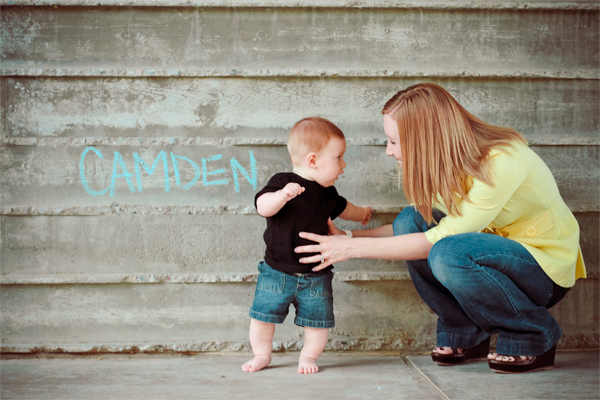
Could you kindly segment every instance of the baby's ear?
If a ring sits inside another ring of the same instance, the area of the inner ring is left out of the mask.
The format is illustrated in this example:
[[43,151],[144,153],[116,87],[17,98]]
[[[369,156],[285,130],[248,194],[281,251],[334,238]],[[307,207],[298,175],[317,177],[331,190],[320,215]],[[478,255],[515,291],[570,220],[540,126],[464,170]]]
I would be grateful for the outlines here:
[[309,168],[316,168],[316,164],[317,154],[312,152],[311,152],[307,154],[306,159],[307,164]]

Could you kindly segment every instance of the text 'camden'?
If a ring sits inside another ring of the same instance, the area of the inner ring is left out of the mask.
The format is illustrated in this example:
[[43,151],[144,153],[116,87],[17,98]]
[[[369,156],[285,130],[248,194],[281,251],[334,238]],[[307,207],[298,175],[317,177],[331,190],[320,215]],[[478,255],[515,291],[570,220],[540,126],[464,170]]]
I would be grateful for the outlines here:
[[[171,186],[169,170],[170,165],[177,188],[188,190],[193,187],[201,180],[201,186],[229,185],[233,182],[236,192],[240,194],[240,174],[256,191],[257,185],[257,169],[256,160],[252,151],[249,151],[249,165],[246,169],[234,156],[227,162],[228,169],[219,167],[223,167],[223,155],[219,154],[201,158],[200,165],[187,157],[176,155],[172,152],[161,151],[155,159],[151,166],[134,151],[129,165],[119,151],[113,151],[112,170],[109,186],[96,191],[92,186],[98,186],[96,182],[89,181],[86,172],[86,166],[93,162],[89,159],[91,151],[100,160],[104,160],[105,156],[97,149],[93,147],[88,147],[82,152],[79,164],[79,170],[81,183],[86,193],[92,196],[101,196],[108,192],[110,197],[115,197],[117,180],[124,179],[131,193],[138,192],[143,192],[143,170],[148,176],[154,174],[158,169],[163,169],[164,185],[165,193],[171,193]],[[181,169],[190,167],[193,171],[193,178],[186,183],[182,182]],[[162,168],[157,167],[162,164]]]

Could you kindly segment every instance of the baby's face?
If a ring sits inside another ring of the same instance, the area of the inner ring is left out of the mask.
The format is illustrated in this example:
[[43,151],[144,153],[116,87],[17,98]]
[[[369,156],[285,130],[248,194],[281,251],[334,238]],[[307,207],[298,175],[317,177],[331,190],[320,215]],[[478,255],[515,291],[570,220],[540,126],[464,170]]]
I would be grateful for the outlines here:
[[316,168],[311,171],[312,178],[323,187],[329,187],[334,185],[339,176],[344,172],[343,170],[346,166],[343,158],[346,148],[346,141],[336,138],[331,138],[326,146],[317,153],[316,164]]

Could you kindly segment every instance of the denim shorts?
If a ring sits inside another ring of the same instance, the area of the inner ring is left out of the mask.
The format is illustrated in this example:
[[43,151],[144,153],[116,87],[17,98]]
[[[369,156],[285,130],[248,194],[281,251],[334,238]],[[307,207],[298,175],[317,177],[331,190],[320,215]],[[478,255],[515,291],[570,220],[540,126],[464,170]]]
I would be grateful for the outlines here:
[[290,304],[293,304],[296,310],[296,316],[294,322],[297,326],[316,328],[333,328],[335,325],[333,309],[332,278],[334,274],[330,271],[324,274],[301,274],[297,275],[287,274],[273,269],[262,260],[258,266],[259,273],[255,294],[254,301],[249,313],[250,317],[266,323],[283,323],[288,313]]

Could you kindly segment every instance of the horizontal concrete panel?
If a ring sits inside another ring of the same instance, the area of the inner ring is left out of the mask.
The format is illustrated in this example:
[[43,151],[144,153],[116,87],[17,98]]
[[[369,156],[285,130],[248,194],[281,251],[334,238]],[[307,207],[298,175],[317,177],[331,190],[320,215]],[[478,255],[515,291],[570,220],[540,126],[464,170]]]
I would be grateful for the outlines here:
[[[157,274],[167,281],[187,280],[184,275],[213,274],[220,276],[227,274],[240,274],[240,281],[250,281],[242,276],[257,273],[258,262],[263,259],[265,246],[262,236],[266,227],[265,218],[255,215],[223,215],[137,216],[128,215],[111,217],[0,217],[2,237],[0,256],[3,274],[26,280],[30,277],[45,275],[55,276],[55,283],[68,283],[68,274],[98,275],[98,283],[120,283],[109,280],[113,274],[132,274],[128,282],[139,282],[149,274]],[[346,272],[352,271],[385,272],[405,270],[404,263],[394,261],[374,260],[354,260],[340,264],[338,270]],[[391,223],[395,214],[377,214],[368,227]],[[341,229],[361,229],[359,224],[335,220]],[[364,278],[354,276],[353,280],[359,280]],[[371,279],[383,279],[379,275]],[[71,277],[77,283],[82,281]]]
[[[105,206],[115,203],[125,205],[172,206],[253,206],[255,194],[275,172],[291,170],[289,156],[285,147],[245,146],[218,147],[214,146],[121,147],[63,147],[9,146],[0,155],[0,201],[4,207],[37,207],[58,208],[76,205]],[[345,158],[347,166],[335,185],[338,191],[353,203],[380,206],[394,206],[407,204],[399,187],[395,160],[385,155],[384,146],[348,146]],[[599,146],[532,146],[552,170],[565,201],[575,209],[597,209],[598,202],[599,158]],[[167,173],[163,167],[166,162]]]
[[0,67],[0,75],[8,77],[63,77],[96,78],[100,77],[113,78],[165,78],[205,78],[209,77],[264,78],[380,78],[414,78],[429,79],[454,78],[458,77],[469,78],[510,79],[518,78],[523,79],[531,78],[538,79],[587,79],[596,80],[600,78],[600,72],[596,69],[542,70],[538,69],[525,71],[515,70],[508,71],[499,69],[482,71],[468,70],[435,70],[421,71],[381,69],[368,69],[360,68],[356,69],[342,68],[314,69],[255,69],[245,68],[237,69],[215,68],[208,69],[192,68],[132,68],[104,67],[100,68],[86,67],[59,67],[55,65],[39,64],[35,67],[27,67],[20,65],[12,65],[8,67]]
[[[255,278],[258,261],[264,257],[263,233],[266,226],[264,218],[256,215],[210,215],[142,216],[125,215],[108,217],[0,217],[2,237],[0,251],[3,277],[1,282],[50,284],[141,283],[249,282]],[[405,262],[378,260],[356,259],[337,264],[335,270],[341,273],[339,280],[346,281],[407,279]],[[581,229],[580,242],[589,275],[597,279],[599,270],[598,242],[600,242],[598,213],[575,213]],[[397,214],[376,214],[367,228],[392,223]],[[343,229],[362,229],[358,223],[336,220],[336,225]]]
[[103,68],[156,68],[249,69],[326,70],[332,68],[426,71],[453,70],[458,72],[487,70],[532,71],[594,70],[598,68],[599,35],[598,12],[594,10],[528,12],[471,10],[460,11],[361,9],[296,9],[154,8],[4,7],[2,15],[2,54],[4,67],[24,67],[89,68],[91,64]]
[[[127,351],[152,346],[148,351],[160,351],[161,347],[178,351],[249,351],[247,339],[249,322],[248,311],[253,298],[254,284],[186,285],[123,285],[42,287],[2,285],[1,321],[2,349],[16,351]],[[405,281],[390,282],[334,283],[336,326],[331,332],[328,349],[345,350],[397,350],[407,353],[424,352],[435,346],[435,316],[418,296],[411,282]],[[598,281],[580,281],[552,311],[565,334],[558,345],[563,349],[598,348]],[[285,323],[276,328],[274,347],[279,350],[297,350],[301,347],[302,330],[293,325],[294,312],[292,307]]]
[[[250,318],[247,313],[252,303],[255,284],[222,284],[218,285],[164,285],[142,286],[119,285],[97,286],[34,287],[3,285],[1,312],[2,347],[31,344],[42,345],[78,344],[82,346],[89,343],[96,345],[162,343],[169,345],[176,343],[189,347],[197,345],[196,351],[202,351],[202,346],[218,350],[218,345],[230,346],[224,350],[249,350],[247,341]],[[382,346],[409,351],[419,351],[424,344],[429,342],[434,328],[433,318],[414,290],[412,283],[407,281],[351,284],[339,282],[334,284],[336,328],[332,330],[331,344],[338,349],[375,350]],[[292,306],[285,323],[276,327],[275,346],[297,351],[301,346],[302,330],[293,324],[294,310]]]
[[[3,206],[43,205],[52,207],[79,204],[104,205],[116,202],[120,204],[229,206],[236,205],[253,206],[255,193],[263,187],[275,172],[292,170],[286,146],[270,147],[236,146],[227,147],[205,146],[157,147],[141,148],[132,147],[58,148],[26,146],[20,147],[7,147],[0,157],[0,198]],[[348,147],[346,155],[348,166],[338,180],[338,191],[355,204],[394,204],[403,203],[403,195],[397,187],[396,162],[384,154],[384,147],[380,146]],[[166,161],[167,175],[163,166]]]
[[[91,284],[95,285],[108,284],[146,284],[169,283],[177,284],[186,283],[231,283],[256,282],[259,274],[257,270],[255,273],[184,273],[168,274],[170,273],[152,274],[143,273],[131,274],[50,274],[27,274],[1,275],[0,284],[35,285],[63,285],[78,284],[82,285]],[[348,282],[385,281],[411,280],[408,270],[376,272],[337,270],[333,281]],[[346,263],[341,265],[345,267]]]
[[[7,78],[2,79],[2,105],[6,134],[12,138],[58,137],[71,138],[207,138],[232,139],[251,138],[255,140],[278,138],[284,141],[295,122],[308,116],[317,115],[330,119],[342,129],[348,138],[383,137],[381,110],[386,101],[401,89],[423,81],[418,79],[230,79],[216,78],[194,79],[129,79]],[[444,86],[471,113],[491,124],[513,127],[532,140],[547,141],[597,139],[600,126],[598,113],[600,93],[596,80],[555,80],[533,79],[501,80],[455,79],[426,79]]]
[[313,0],[288,2],[288,0],[126,0],[13,0],[1,0],[0,5],[25,6],[108,6],[129,7],[133,6],[142,7],[179,7],[183,6],[208,7],[234,7],[238,8],[273,7],[298,8],[303,7],[352,8],[387,8],[392,9],[401,8],[442,9],[497,9],[501,10],[510,9],[528,10],[533,9],[551,10],[560,9],[597,9],[599,5],[593,0],[543,0],[523,1],[501,0],[487,0],[475,2],[460,0],[447,1],[425,0],[408,1],[356,0]]

